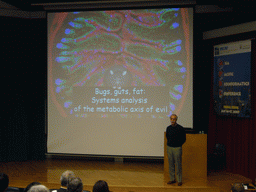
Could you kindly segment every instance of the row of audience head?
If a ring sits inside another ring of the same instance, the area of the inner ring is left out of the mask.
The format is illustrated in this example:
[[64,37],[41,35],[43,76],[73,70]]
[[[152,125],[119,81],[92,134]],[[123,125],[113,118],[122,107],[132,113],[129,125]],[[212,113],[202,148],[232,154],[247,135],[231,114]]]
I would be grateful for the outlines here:
[[[67,170],[62,174],[60,178],[60,182],[61,186],[60,189],[50,190],[44,185],[38,182],[33,182],[31,183],[25,188],[23,192],[83,192],[83,184],[81,178],[75,176],[74,172],[69,170]],[[102,180],[98,180],[94,185],[93,188],[93,192],[109,192],[109,188],[107,182]],[[4,192],[8,189],[9,183],[9,176],[4,173],[0,173],[0,192]]]

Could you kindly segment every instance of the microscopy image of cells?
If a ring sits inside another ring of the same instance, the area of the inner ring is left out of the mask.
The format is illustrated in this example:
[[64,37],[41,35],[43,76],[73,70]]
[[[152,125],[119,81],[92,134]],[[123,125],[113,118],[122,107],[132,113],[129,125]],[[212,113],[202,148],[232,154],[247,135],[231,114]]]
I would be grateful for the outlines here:
[[49,72],[51,94],[54,101],[63,115],[66,114],[65,110],[72,106],[73,94],[74,89],[86,86],[93,87],[111,87],[115,88],[140,86],[168,87],[169,93],[169,100],[168,102],[170,113],[181,108],[188,89],[189,82],[188,77],[190,70],[188,62],[189,58],[189,45],[187,13],[186,9],[170,8],[166,9],[128,10],[101,11],[93,12],[56,13],[50,25],[49,46],[48,50],[50,74]]

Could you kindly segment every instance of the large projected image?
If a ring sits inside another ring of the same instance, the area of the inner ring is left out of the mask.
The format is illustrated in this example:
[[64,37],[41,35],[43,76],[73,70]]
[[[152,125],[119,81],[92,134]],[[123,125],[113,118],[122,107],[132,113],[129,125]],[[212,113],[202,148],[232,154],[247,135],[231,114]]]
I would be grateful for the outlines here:
[[[139,146],[141,142],[140,131],[145,141],[149,140],[143,131],[157,133],[156,147],[155,152],[148,152],[141,154],[147,144],[143,145],[139,152],[134,152],[130,149],[126,152],[122,150],[122,155],[157,156],[163,156],[163,149],[159,150],[160,145],[162,148],[163,133],[169,122],[168,116],[173,113],[180,116],[179,123],[186,127],[193,128],[192,107],[192,59],[193,27],[192,9],[186,8],[170,8],[166,9],[121,10],[48,13],[48,148],[48,152],[61,153],[119,155],[117,151],[113,152],[109,149],[100,151],[97,146],[93,145],[94,151],[86,150],[89,141],[83,139],[82,135],[88,137],[94,142],[103,137],[103,133],[95,134],[101,129],[112,131],[116,134],[120,131],[119,139],[125,137],[125,132],[119,130],[120,125],[128,127],[124,130],[132,130],[136,136],[131,139],[131,145],[136,145],[133,140],[140,140],[136,142]],[[111,136],[104,135],[104,141],[119,142]],[[60,142],[59,135],[66,139],[70,145]],[[85,129],[94,126],[97,131]],[[79,140],[83,147],[76,147]],[[108,124],[111,128],[105,127]]]

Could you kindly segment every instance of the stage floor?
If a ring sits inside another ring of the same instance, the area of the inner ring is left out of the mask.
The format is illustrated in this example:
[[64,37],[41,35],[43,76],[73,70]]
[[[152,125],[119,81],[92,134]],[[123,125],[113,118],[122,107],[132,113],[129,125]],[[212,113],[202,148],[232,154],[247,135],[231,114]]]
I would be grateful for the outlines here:
[[48,159],[41,161],[11,162],[1,162],[0,165],[1,172],[6,173],[9,177],[10,181],[9,186],[24,188],[30,183],[36,181],[46,185],[49,189],[60,188],[60,177],[63,172],[67,170],[72,170],[76,175],[82,179],[84,186],[84,190],[92,191],[92,187],[97,180],[104,180],[108,182],[110,190],[113,192],[125,191],[130,192],[141,191],[155,191],[157,192],[164,191],[224,191],[222,192],[230,191],[231,185],[235,182],[251,183],[251,180],[242,176],[237,174],[233,174],[223,171],[215,171],[208,174],[207,179],[189,178],[184,175],[183,178],[183,186],[177,186],[177,184],[167,185],[168,179],[168,175],[165,175],[164,170],[164,163],[123,162],[125,163],[115,162],[89,161],[85,160],[70,160]]

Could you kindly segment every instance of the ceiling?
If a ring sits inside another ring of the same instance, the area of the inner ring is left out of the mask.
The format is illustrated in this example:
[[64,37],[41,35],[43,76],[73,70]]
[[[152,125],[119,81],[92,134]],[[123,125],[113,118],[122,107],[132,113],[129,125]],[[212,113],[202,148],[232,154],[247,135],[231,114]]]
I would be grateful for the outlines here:
[[198,22],[197,25],[200,25],[201,30],[205,31],[239,24],[254,21],[256,21],[256,3],[251,0],[242,0],[238,1],[228,0],[165,0],[96,0],[78,1],[70,0],[68,1],[58,0],[2,0],[0,1],[15,7],[20,10],[25,11],[58,11],[82,9],[89,9],[121,7],[126,7],[130,8],[135,7],[142,7],[146,5],[150,7],[158,5],[178,6],[176,5],[187,6],[191,6],[195,7],[195,22]]

